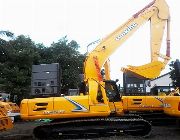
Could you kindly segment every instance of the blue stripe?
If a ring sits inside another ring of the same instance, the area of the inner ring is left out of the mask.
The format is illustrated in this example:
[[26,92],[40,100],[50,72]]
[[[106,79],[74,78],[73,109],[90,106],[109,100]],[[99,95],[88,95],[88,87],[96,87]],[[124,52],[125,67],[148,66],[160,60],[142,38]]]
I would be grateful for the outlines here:
[[72,112],[81,112],[79,111],[85,112],[88,110],[83,106],[75,101],[70,99],[71,98],[65,97],[64,98],[74,105],[76,107],[73,111],[72,109]]

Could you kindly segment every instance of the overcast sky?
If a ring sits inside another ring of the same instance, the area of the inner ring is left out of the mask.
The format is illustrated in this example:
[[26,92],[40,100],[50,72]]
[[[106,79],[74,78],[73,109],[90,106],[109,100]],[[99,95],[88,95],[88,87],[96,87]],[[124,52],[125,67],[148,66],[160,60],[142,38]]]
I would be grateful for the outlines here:
[[[30,36],[36,43],[42,43],[48,47],[54,41],[56,41],[66,35],[70,39],[76,40],[81,47],[80,50],[83,54],[86,52],[88,44],[98,39],[106,36],[113,31],[119,26],[125,22],[135,13],[152,1],[153,0],[0,0],[0,30],[8,30],[16,34],[16,36],[21,34]],[[119,69],[123,66],[130,65],[141,65],[150,62],[150,51],[149,44],[150,40],[149,31],[149,25],[148,23],[143,26],[130,38],[110,57],[111,63],[111,71],[112,79],[118,78],[122,79],[122,73]],[[166,0],[170,8],[171,16],[171,54],[172,60],[179,59],[180,50],[180,46],[179,31],[180,20],[178,19],[180,11],[179,5],[180,2],[176,0]],[[165,52],[165,40],[162,45],[162,53]],[[165,73],[169,71],[168,65],[165,70],[161,74]],[[164,36],[164,41],[166,38]]]

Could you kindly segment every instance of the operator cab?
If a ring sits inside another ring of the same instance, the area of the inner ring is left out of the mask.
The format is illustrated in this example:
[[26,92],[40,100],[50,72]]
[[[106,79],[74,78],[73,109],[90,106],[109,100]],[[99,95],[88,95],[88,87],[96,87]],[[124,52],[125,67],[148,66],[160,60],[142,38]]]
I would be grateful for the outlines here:
[[119,90],[115,81],[111,80],[107,80],[103,82],[105,82],[105,88],[106,94],[109,99],[109,102],[117,102],[121,101],[121,98]]

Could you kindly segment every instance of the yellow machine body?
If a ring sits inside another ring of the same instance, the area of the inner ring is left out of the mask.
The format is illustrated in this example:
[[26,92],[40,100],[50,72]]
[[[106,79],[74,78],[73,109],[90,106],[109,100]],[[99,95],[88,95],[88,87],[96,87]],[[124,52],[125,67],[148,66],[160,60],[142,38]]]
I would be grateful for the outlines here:
[[[99,116],[103,116],[101,115],[108,116],[110,112],[109,110],[110,110],[108,105],[102,105],[100,104],[95,106],[93,105],[90,106],[89,103],[89,97],[87,96],[63,96],[65,97],[61,97],[43,98],[38,98],[33,99],[28,102],[28,100],[23,100],[22,104],[21,102],[21,107],[23,110],[21,109],[21,117],[24,119],[26,119],[26,117],[34,119],[47,118],[55,118],[53,119],[62,118],[75,118],[85,116],[83,117]],[[29,117],[25,115],[29,113]]]
[[149,112],[156,111],[163,111],[163,102],[165,98],[165,96],[122,96],[123,104],[123,109],[125,112],[132,111],[138,111],[143,112],[147,111],[147,112],[151,111]]
[[178,87],[175,91],[171,92],[170,96],[166,96],[166,98],[164,100],[164,113],[169,115],[171,116],[180,117],[180,92]]
[[[114,102],[109,102],[105,94],[106,94],[104,88],[98,89],[89,87],[91,91],[91,93],[96,92],[96,90],[100,91],[101,95],[96,94],[96,96],[94,96],[94,94],[78,96],[70,96],[58,97],[44,98],[24,99],[21,103],[21,107],[20,105],[21,110],[20,114],[22,119],[34,119],[47,118],[51,119],[66,118],[90,117],[99,116],[109,116],[111,112],[112,112],[116,111],[118,115],[122,114],[122,110],[123,110],[122,104],[120,101]],[[95,81],[91,81],[92,86],[96,83],[92,83]],[[103,100],[98,100],[98,96],[102,99]]]
[[164,113],[170,115],[171,116],[180,117],[180,97],[174,96],[167,96],[164,101]]

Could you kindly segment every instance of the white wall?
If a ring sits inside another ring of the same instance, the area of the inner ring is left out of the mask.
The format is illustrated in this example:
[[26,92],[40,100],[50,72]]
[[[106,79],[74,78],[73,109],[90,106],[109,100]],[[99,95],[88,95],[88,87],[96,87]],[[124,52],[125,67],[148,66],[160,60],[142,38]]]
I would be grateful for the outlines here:
[[146,90],[148,93],[152,87],[157,86],[168,86],[172,84],[172,81],[170,77],[170,74],[166,74],[168,75],[165,75],[156,79],[155,79],[151,81],[150,80],[150,85],[152,86],[148,87],[147,85]]

